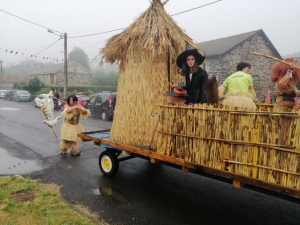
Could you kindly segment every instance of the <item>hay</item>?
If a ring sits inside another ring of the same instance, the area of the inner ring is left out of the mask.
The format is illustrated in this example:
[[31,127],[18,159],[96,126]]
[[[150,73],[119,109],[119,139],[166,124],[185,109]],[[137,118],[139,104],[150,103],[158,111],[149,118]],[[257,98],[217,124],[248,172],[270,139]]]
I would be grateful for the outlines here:
[[186,107],[160,105],[160,122],[157,132],[158,132],[156,149],[158,153],[182,159],[196,164],[229,171],[229,172],[293,188],[300,188],[300,147],[299,142],[300,128],[300,112],[295,111],[289,112],[277,112],[276,109],[267,108],[259,109],[255,111],[246,111],[239,109],[235,110],[228,108],[210,106],[198,104],[194,108]]
[[193,42],[165,11],[162,6],[155,1],[151,1],[150,7],[143,13],[126,29],[121,33],[116,35],[109,39],[100,53],[102,57],[100,63],[120,63],[120,68],[117,92],[118,93],[113,124],[110,134],[110,138],[123,144],[137,145],[142,146],[149,146],[155,126],[156,120],[150,115],[157,112],[157,104],[167,104],[167,98],[166,91],[184,81],[184,77],[178,74],[175,62],[177,57],[185,48],[187,44],[195,48],[198,47]]

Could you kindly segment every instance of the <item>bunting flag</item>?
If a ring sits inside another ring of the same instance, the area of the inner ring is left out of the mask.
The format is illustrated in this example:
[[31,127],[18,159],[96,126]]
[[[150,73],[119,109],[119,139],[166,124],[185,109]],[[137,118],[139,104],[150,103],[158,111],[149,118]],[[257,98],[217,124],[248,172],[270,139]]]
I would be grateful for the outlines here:
[[[11,165],[13,166],[9,166],[8,169],[11,170],[13,170],[11,169],[18,167],[15,165]],[[19,166],[23,165],[19,162],[18,165]],[[24,165],[25,164],[28,162],[24,161]],[[6,170],[3,170],[3,172],[6,172]]]
[[[52,62],[51,62],[49,57],[45,56],[42,56],[31,54],[30,53],[29,58],[42,59],[40,60],[44,61],[44,62],[32,64],[25,64],[21,65],[21,63],[19,63],[15,65],[3,65],[3,68],[13,68],[17,69],[22,67],[37,66],[42,66],[57,63],[61,61],[62,62],[64,62],[64,58],[60,60],[61,59],[55,58],[53,58]],[[17,51],[5,49],[5,52],[8,53],[15,55],[19,55],[26,56],[26,54],[22,52],[21,54],[20,51]],[[3,48],[0,48],[0,52],[2,49]],[[62,53],[63,53],[63,51],[59,52]],[[3,50],[4,52],[4,49]]]
[[[33,58],[39,59],[39,58],[43,60],[47,60],[47,62],[49,57],[43,56],[39,57],[38,55],[30,54],[29,53],[29,57],[31,58],[35,57]],[[23,53],[20,53],[20,51],[8,50],[7,48],[5,51],[6,53],[10,53],[10,54],[14,53],[14,55],[19,55],[21,54],[23,56],[27,54]],[[53,61],[59,62],[60,60],[56,58],[53,58]],[[62,63],[64,60],[65,59],[61,59]],[[3,48],[0,48],[0,52],[2,49]],[[62,53],[63,53],[63,51],[59,52]]]

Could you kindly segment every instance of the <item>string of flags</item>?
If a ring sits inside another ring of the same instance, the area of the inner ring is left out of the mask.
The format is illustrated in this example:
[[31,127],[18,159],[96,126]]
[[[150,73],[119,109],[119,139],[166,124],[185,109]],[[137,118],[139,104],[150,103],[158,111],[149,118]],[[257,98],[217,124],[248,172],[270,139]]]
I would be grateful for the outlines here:
[[[39,59],[44,61],[45,62],[37,63],[27,64],[23,64],[19,63],[15,65],[3,65],[3,68],[17,68],[24,67],[35,66],[39,66],[51,64],[62,62],[64,62],[64,58],[62,59],[54,58],[43,56],[38,56],[38,55],[21,53],[18,51],[10,50],[6,49],[5,52],[6,53],[17,55],[26,56],[27,54],[29,60],[30,59]],[[0,48],[0,52],[2,49],[3,48]]]
[[[12,165],[11,167],[10,165],[8,169],[11,170],[17,167],[16,165]],[[16,164],[19,166],[21,166],[21,163]],[[24,161],[24,165],[25,164],[28,162]],[[6,170],[3,170],[3,172],[6,172]]]

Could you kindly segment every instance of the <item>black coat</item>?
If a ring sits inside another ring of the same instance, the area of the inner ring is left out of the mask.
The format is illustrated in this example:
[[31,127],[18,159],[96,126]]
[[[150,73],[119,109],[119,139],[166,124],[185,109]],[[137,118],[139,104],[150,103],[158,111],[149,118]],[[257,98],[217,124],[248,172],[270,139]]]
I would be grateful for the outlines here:
[[207,103],[207,99],[205,95],[204,90],[206,88],[208,81],[208,75],[206,71],[200,67],[199,67],[198,71],[192,75],[192,79],[190,82],[190,78],[189,74],[190,73],[186,74],[186,85],[188,89],[188,94],[187,103],[191,102],[195,104],[196,103]]

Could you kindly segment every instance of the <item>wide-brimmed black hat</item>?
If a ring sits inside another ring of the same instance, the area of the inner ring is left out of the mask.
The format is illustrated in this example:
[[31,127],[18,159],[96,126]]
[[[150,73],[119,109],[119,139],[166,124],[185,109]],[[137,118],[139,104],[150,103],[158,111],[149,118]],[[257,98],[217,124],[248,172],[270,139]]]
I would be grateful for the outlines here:
[[172,88],[174,89],[166,92],[168,96],[188,97],[187,92],[187,86],[184,84],[182,83],[180,84],[176,87]]
[[193,55],[199,66],[202,64],[205,59],[205,55],[204,51],[203,51],[199,49],[187,49],[178,56],[176,60],[176,63],[179,68],[181,68],[183,63],[186,62],[186,58],[190,55]]

